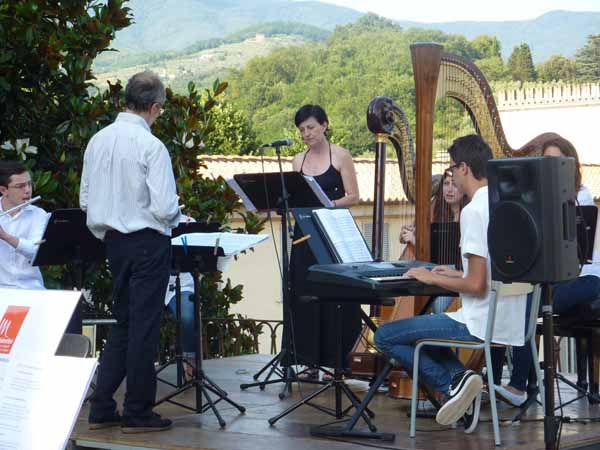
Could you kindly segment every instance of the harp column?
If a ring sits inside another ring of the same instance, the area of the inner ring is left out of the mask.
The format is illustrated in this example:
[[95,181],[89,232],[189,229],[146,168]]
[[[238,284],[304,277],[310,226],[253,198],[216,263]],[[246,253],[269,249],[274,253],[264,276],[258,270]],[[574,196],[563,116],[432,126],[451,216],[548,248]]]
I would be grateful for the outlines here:
[[379,261],[383,260],[384,211],[385,191],[385,173],[387,140],[387,136],[382,133],[376,133],[376,150],[375,167],[374,190],[373,224],[372,229],[372,252],[374,260]]
[[430,235],[431,212],[430,207],[432,191],[431,192],[432,164],[433,130],[436,94],[440,68],[442,51],[443,47],[440,44],[415,44],[410,46],[413,65],[416,93],[416,164],[415,171],[416,177],[415,202],[416,248],[416,259],[430,261]]

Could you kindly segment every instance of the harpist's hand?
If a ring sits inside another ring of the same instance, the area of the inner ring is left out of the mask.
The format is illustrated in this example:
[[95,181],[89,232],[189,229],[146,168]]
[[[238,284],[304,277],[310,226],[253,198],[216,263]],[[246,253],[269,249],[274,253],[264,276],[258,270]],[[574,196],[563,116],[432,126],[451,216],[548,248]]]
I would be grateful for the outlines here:
[[406,225],[401,228],[400,237],[400,242],[406,244],[410,243],[414,245],[415,245],[415,227],[411,225]]

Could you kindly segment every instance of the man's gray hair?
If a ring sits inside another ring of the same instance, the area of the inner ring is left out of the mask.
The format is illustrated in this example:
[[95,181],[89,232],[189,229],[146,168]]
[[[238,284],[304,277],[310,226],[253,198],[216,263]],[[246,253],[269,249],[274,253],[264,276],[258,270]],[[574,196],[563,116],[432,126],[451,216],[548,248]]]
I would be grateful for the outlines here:
[[140,112],[146,112],[151,108],[152,104],[157,103],[163,105],[166,99],[165,87],[157,75],[150,71],[145,71],[136,74],[131,77],[128,82],[125,91],[125,99],[127,108],[133,111]]

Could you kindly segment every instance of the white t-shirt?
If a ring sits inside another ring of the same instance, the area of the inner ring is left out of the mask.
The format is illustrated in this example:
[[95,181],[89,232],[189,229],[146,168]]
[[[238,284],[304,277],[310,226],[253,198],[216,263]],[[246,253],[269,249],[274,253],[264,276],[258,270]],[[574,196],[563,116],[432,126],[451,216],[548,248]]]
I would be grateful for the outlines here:
[[[594,242],[592,259],[592,263],[583,265],[580,276],[591,275],[600,277],[600,253],[598,249],[598,242],[600,223],[600,215],[598,218]],[[587,187],[581,186],[579,193],[578,191],[577,200],[578,204],[582,206],[595,206],[593,198]]]
[[[487,237],[489,218],[488,189],[487,186],[478,189],[469,203],[463,209],[460,216],[461,248],[461,254],[465,278],[469,272],[468,256],[474,255],[486,258],[487,288],[486,294],[482,297],[461,293],[462,306],[458,311],[445,313],[451,318],[466,325],[471,334],[483,340],[485,336],[491,290],[491,268]],[[524,342],[525,316],[527,295],[502,296],[498,300],[493,337],[493,342],[507,345],[522,346]]]

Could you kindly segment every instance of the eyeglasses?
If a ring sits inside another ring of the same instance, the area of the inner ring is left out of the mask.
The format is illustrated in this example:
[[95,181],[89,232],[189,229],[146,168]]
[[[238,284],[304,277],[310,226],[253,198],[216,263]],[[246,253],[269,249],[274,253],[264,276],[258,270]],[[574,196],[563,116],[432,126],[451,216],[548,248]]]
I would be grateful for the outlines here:
[[33,188],[34,187],[34,183],[31,181],[27,181],[29,182],[20,183],[13,185],[9,185],[6,187],[10,189],[10,188],[19,190],[23,190],[29,187],[29,188]]
[[158,102],[154,104],[158,105],[159,116],[163,114],[165,109],[164,110],[164,105],[162,103],[158,103]]
[[461,166],[462,162],[460,162],[455,164],[454,164],[445,169],[444,173],[445,173],[446,176],[451,177],[453,176],[453,170]]

